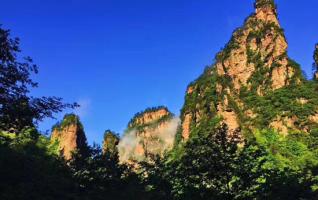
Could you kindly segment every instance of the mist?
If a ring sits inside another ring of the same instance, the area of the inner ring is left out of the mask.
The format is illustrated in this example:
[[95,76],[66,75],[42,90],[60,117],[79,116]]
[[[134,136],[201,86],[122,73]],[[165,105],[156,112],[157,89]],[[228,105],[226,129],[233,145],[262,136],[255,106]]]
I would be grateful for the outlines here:
[[177,116],[164,123],[157,127],[148,129],[144,132],[139,132],[136,130],[132,130],[124,134],[120,141],[118,145],[119,157],[121,162],[126,162],[130,160],[134,160],[141,161],[145,160],[145,144],[147,144],[147,151],[156,154],[161,155],[168,150],[172,149],[174,143],[175,137],[178,127],[180,124],[180,120]]

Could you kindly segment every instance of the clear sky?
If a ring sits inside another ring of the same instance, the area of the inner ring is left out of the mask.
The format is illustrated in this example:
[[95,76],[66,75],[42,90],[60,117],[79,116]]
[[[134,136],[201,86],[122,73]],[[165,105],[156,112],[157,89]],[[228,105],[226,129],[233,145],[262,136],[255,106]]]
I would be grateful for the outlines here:
[[[69,102],[75,101],[83,106],[75,112],[81,116],[89,142],[101,143],[104,130],[111,129],[120,133],[124,130],[131,117],[137,112],[151,106],[164,105],[177,115],[183,105],[186,86],[201,74],[205,66],[213,63],[214,56],[225,44],[230,38],[232,31],[243,24],[244,19],[253,11],[253,0],[71,0],[0,0],[1,5],[0,22],[4,28],[10,28],[14,36],[20,37],[23,54],[31,56],[40,68],[40,72],[35,78],[41,86],[33,91],[33,95],[53,95],[62,97]],[[314,45],[318,40],[318,16],[317,12],[318,0],[277,0],[280,20],[286,34],[289,45],[289,55],[302,65],[303,70],[310,76]],[[42,131],[48,130],[57,120],[47,120],[39,125]],[[61,119],[63,114],[58,114],[56,118]]]

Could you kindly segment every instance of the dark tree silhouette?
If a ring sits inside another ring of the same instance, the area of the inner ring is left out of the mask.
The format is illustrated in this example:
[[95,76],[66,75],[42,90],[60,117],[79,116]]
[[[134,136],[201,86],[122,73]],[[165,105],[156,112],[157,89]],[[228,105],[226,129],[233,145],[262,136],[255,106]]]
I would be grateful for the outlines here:
[[240,136],[239,131],[229,133],[227,125],[222,125],[221,127],[213,129],[207,132],[200,132],[197,137],[189,141],[184,148],[184,155],[178,160],[172,163],[166,171],[170,173],[169,178],[171,183],[173,183],[172,190],[175,199],[214,199],[245,199],[252,198],[256,193],[257,180],[260,176],[259,171],[262,163],[256,161],[264,154],[260,150],[251,148]]
[[314,77],[317,81],[318,79],[318,42],[315,46],[314,57],[313,55],[314,59],[313,68],[315,74]]
[[53,114],[61,111],[66,108],[73,108],[79,105],[75,103],[71,104],[66,104],[62,102],[62,98],[56,97],[45,97],[37,98],[29,95],[30,88],[35,88],[39,85],[31,79],[31,74],[38,74],[38,67],[35,65],[30,57],[26,57],[21,59],[19,55],[21,51],[19,47],[20,43],[19,39],[17,38],[12,39],[10,35],[10,30],[2,29],[0,25],[0,129],[5,130],[13,129],[18,131],[26,127],[33,127],[38,122],[47,117],[53,118]]

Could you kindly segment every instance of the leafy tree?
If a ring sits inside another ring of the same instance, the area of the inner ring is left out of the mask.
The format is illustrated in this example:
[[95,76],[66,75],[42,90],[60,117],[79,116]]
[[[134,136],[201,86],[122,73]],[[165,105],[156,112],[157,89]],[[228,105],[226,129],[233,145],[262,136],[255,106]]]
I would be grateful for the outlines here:
[[257,148],[253,148],[244,142],[239,136],[238,131],[229,134],[228,129],[226,125],[222,125],[220,128],[212,129],[208,132],[199,132],[197,137],[190,140],[184,147],[184,153],[179,161],[172,161],[170,168],[170,175],[172,186],[172,192],[175,199],[246,199],[254,196],[258,188],[258,179],[261,175],[259,172],[262,164],[261,157],[263,152]]
[[286,137],[272,130],[255,131],[256,144],[258,147],[266,150],[267,154],[263,157],[265,161],[263,165],[261,173],[262,173],[263,183],[260,189],[258,199],[317,199],[317,166],[318,162],[317,151],[309,147],[314,144],[311,140],[316,139],[315,137],[311,138],[308,134],[296,133],[292,133]]
[[69,166],[72,172],[74,180],[77,186],[77,190],[78,199],[115,199],[124,200],[133,198],[136,199],[147,199],[146,194],[139,178],[133,170],[125,165],[119,163],[119,158],[117,153],[105,154],[99,146],[95,145],[90,150],[89,156],[84,156],[79,153],[75,153],[72,160],[69,162]]
[[20,43],[18,38],[11,39],[10,32],[11,31],[0,28],[0,129],[5,130],[13,129],[18,130],[22,130],[25,126],[33,127],[37,122],[42,120],[47,117],[53,117],[54,113],[59,112],[66,108],[73,108],[77,106],[77,104],[68,104],[62,103],[62,99],[57,97],[45,97],[37,98],[29,96],[30,88],[35,88],[39,85],[31,79],[31,74],[38,74],[38,68],[29,56],[21,60],[19,54],[21,51],[19,47]]
[[75,186],[70,171],[63,161],[56,156],[50,147],[49,139],[39,134],[35,129],[25,129],[17,135],[5,132],[0,132],[0,199],[13,200],[22,200],[27,199],[42,200],[65,199],[71,199],[76,196],[75,191]]
[[140,181],[144,188],[146,193],[147,199],[155,200],[159,200],[163,199],[168,200],[173,199],[172,193],[172,188],[171,177],[170,177],[172,169],[169,167],[172,167],[168,161],[168,157],[163,158],[158,155],[150,154],[148,156],[148,160],[140,163],[140,171],[139,173]]
[[74,179],[77,185],[77,189],[79,196],[84,198],[102,199],[107,195],[110,199],[114,198],[119,189],[121,185],[121,177],[123,170],[119,164],[118,156],[110,155],[104,155],[99,147],[95,145],[95,146],[91,148],[89,156],[82,156],[79,152],[74,154],[73,159],[69,163],[70,168],[72,172]]

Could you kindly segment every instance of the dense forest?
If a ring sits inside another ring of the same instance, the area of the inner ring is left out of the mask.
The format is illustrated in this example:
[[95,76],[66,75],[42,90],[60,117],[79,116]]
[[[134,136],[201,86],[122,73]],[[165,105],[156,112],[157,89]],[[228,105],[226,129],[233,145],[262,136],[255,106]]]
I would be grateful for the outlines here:
[[[286,85],[276,89],[271,88],[275,80],[265,82],[275,70],[265,68],[273,52],[265,58],[261,49],[262,38],[267,37],[266,33],[276,38],[283,38],[283,32],[275,23],[264,24],[254,19],[245,21],[248,33],[248,42],[256,41],[257,47],[248,47],[246,55],[249,63],[256,67],[255,74],[247,81],[249,85],[236,88],[234,78],[217,74],[217,64],[208,67],[198,79],[189,85],[181,115],[182,125],[178,128],[173,148],[162,155],[147,153],[147,159],[121,163],[117,146],[121,137],[109,130],[105,131],[103,146],[87,144],[83,126],[77,116],[70,114],[51,128],[58,132],[68,125],[75,125],[82,135],[81,147],[74,151],[69,159],[64,158],[59,147],[59,142],[38,131],[37,124],[46,118],[53,118],[56,113],[78,107],[78,103],[64,103],[63,99],[58,97],[34,97],[30,95],[30,90],[39,86],[31,77],[38,73],[38,68],[29,57],[22,58],[19,38],[11,38],[10,31],[0,27],[0,199],[7,200],[33,199],[38,200],[74,200],[103,199],[129,200],[133,199],[148,200],[185,200],[276,199],[305,200],[318,199],[318,124],[314,114],[318,107],[318,91],[317,72],[311,80],[304,79],[298,64],[287,57],[287,53],[283,51],[271,64],[272,68],[283,66],[286,58],[287,68],[293,71],[293,75],[284,80]],[[222,63],[231,56],[231,52],[238,49],[239,39],[245,33],[243,29],[237,31],[231,41],[216,58],[216,63]],[[226,122],[225,117],[217,114],[220,101],[228,103],[227,113],[236,114],[239,128],[232,129]],[[293,125],[285,129],[270,127],[272,120],[279,124],[276,119],[279,114],[281,120],[285,117],[295,118]],[[128,125],[128,130],[136,129],[133,125],[138,125],[138,130],[142,130],[146,127],[135,120],[144,115],[138,112]],[[269,0],[258,0],[255,5],[257,9],[275,7],[274,2]],[[315,45],[313,69],[317,71],[318,65],[318,45]],[[164,122],[174,116],[170,113],[155,122]],[[144,110],[149,113],[161,109],[168,111],[164,106]],[[252,118],[246,116],[247,111],[253,111],[256,117]],[[185,126],[188,116],[192,116],[189,128]],[[275,34],[262,29],[271,29]],[[251,31],[254,26],[261,28]],[[218,90],[221,85],[224,89]],[[185,129],[190,131],[184,134]]]

